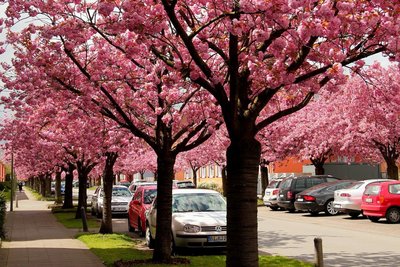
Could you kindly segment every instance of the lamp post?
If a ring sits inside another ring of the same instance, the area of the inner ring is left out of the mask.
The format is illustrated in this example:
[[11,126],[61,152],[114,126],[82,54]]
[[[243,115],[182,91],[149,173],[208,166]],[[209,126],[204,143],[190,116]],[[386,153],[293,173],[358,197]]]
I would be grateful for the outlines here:
[[11,155],[11,172],[10,177],[11,175],[10,179],[11,185],[11,192],[10,196],[11,194],[10,205],[10,212],[14,211],[13,210],[13,201],[15,192],[14,191],[14,165],[13,167],[14,163],[13,154],[13,150],[12,148]]

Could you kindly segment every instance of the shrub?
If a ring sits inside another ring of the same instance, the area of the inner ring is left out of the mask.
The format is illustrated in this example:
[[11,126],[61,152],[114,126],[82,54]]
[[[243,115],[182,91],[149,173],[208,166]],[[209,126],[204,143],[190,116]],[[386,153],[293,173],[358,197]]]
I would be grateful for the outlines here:
[[222,193],[222,188],[217,184],[213,182],[209,183],[200,183],[198,186],[198,188],[207,189],[209,189],[217,191],[221,193]]
[[11,189],[11,185],[9,181],[5,182],[0,182],[0,192],[5,191],[7,192],[8,191]]
[[6,214],[6,196],[4,192],[0,192],[0,238],[3,239],[5,238],[5,231],[4,227]]

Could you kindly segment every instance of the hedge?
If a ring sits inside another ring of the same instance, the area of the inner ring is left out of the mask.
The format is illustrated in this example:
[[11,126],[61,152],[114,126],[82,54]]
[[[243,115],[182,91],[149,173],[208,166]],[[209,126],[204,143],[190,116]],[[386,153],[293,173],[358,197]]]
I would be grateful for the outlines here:
[[4,227],[6,214],[6,196],[4,192],[0,192],[0,239],[4,239],[5,237],[5,231]]

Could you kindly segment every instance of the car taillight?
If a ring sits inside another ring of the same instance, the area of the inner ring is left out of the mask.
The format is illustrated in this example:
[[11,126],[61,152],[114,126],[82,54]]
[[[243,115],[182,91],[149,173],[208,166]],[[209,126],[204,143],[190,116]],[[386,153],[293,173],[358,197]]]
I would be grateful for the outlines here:
[[307,195],[303,196],[303,199],[306,201],[315,201],[316,200],[314,196],[310,196]]
[[377,203],[382,204],[384,203],[384,196],[379,196],[377,200]]
[[293,199],[294,197],[294,196],[293,192],[289,191],[287,193],[287,198],[289,199]]
[[341,192],[340,197],[350,197],[352,196],[348,193],[342,193]]
[[272,195],[277,195],[279,191],[279,189],[275,189],[274,191],[273,189]]

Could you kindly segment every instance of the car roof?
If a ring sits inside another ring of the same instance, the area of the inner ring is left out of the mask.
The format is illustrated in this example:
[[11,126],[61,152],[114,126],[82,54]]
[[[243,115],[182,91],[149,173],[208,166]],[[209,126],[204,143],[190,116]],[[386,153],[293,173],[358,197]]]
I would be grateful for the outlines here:
[[137,186],[136,191],[141,188],[148,189],[157,189],[157,184],[150,184],[146,185],[141,185]]
[[336,177],[331,175],[303,175],[301,176],[292,176],[284,178],[285,179],[291,179],[308,178],[333,178],[340,179]]
[[374,182],[369,184],[368,186],[379,185],[386,185],[395,184],[399,184],[400,182],[399,180],[388,180],[390,181],[378,182]]
[[181,189],[174,189],[172,190],[172,194],[188,194],[205,193],[220,193],[217,191],[209,189],[205,189],[191,188],[183,188]]

